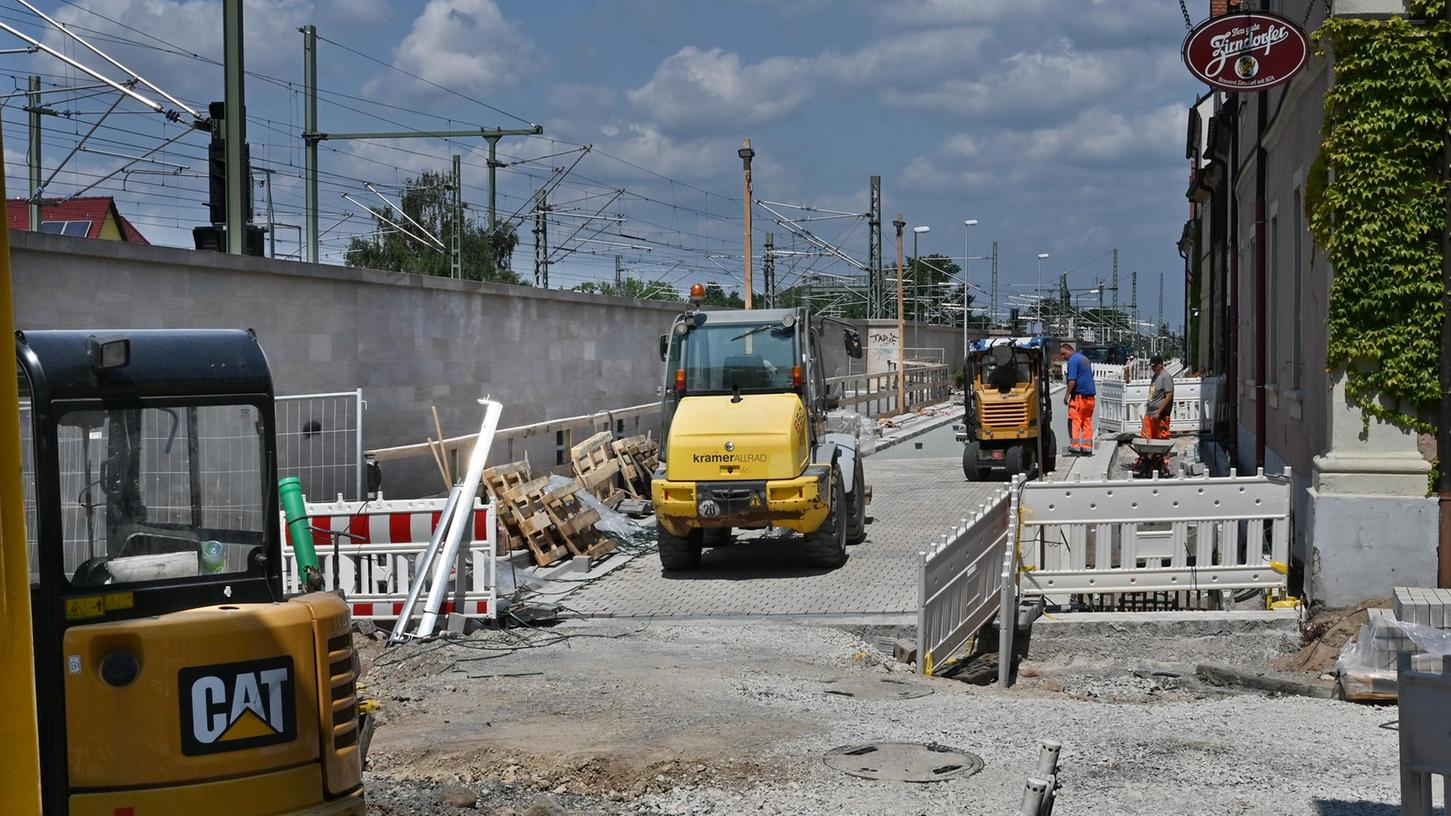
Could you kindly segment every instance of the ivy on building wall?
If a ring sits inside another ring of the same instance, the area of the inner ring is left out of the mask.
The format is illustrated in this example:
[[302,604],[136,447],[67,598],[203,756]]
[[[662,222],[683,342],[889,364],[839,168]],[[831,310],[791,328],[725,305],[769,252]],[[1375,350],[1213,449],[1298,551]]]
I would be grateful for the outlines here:
[[1328,361],[1331,368],[1344,370],[1347,399],[1367,416],[1428,433],[1439,397],[1438,378],[1439,329],[1441,320],[1440,243],[1446,203],[1440,172],[1443,131],[1451,88],[1451,65],[1442,37],[1446,23],[1439,22],[1445,0],[1412,0],[1412,16],[1437,21],[1426,25],[1403,18],[1376,20],[1332,18],[1317,33],[1317,48],[1334,59],[1334,81],[1326,96],[1322,148],[1308,184],[1311,230],[1334,270],[1328,314]]

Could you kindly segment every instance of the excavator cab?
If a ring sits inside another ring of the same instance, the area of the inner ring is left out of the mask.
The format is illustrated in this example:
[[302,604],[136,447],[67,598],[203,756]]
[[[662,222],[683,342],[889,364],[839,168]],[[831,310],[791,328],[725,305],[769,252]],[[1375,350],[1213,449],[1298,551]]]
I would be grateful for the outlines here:
[[334,594],[283,598],[272,383],[265,355],[250,331],[16,332],[16,348],[22,424],[22,469],[33,616],[44,814],[177,814],[213,811],[260,816],[363,813],[355,664],[347,606]]

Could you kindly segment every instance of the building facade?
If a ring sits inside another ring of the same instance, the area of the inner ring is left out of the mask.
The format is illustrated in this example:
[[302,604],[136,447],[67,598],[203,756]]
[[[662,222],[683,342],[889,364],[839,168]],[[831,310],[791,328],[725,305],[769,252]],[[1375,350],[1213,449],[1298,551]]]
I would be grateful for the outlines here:
[[[1364,415],[1346,404],[1341,376],[1328,365],[1327,317],[1334,271],[1310,234],[1307,188],[1320,147],[1325,96],[1333,81],[1333,57],[1315,55],[1291,82],[1258,94],[1208,93],[1189,110],[1186,149],[1191,165],[1191,216],[1179,241],[1185,260],[1194,365],[1225,380],[1230,405],[1218,435],[1228,444],[1232,464],[1245,472],[1262,466],[1269,474],[1289,471],[1294,495],[1296,573],[1311,598],[1337,606],[1388,594],[1394,585],[1432,585],[1436,572],[1436,502],[1427,496],[1429,463],[1414,434]],[[1261,5],[1313,30],[1325,21],[1326,4],[1318,0],[1285,0]],[[1395,9],[1368,9],[1365,4],[1338,3],[1335,14],[1390,13]],[[1226,2],[1214,2],[1213,14],[1234,13]]]

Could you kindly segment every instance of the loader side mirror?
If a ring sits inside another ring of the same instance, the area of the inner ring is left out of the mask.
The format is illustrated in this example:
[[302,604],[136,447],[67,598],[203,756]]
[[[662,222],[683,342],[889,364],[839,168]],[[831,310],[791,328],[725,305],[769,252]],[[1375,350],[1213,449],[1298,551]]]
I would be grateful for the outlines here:
[[843,331],[845,348],[849,357],[860,360],[863,356],[860,334],[855,330],[847,329]]
[[659,337],[659,352],[661,361],[666,361],[668,357],[669,335],[667,334],[661,334]]

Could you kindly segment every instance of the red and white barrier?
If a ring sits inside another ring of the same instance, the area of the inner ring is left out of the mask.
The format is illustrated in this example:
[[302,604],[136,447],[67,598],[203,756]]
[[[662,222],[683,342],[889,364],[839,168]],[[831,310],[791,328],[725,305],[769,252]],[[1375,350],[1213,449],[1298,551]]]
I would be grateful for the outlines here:
[[[396,620],[407,597],[417,560],[428,545],[447,500],[435,499],[310,503],[306,505],[318,560],[328,591],[341,587],[355,619]],[[475,498],[473,531],[463,547],[467,568],[463,609],[455,609],[456,594],[450,591],[442,613],[459,612],[473,618],[496,618],[496,528],[493,502],[486,504]],[[301,584],[291,539],[283,518],[284,587],[289,594],[301,591]],[[451,578],[458,579],[456,567]]]

